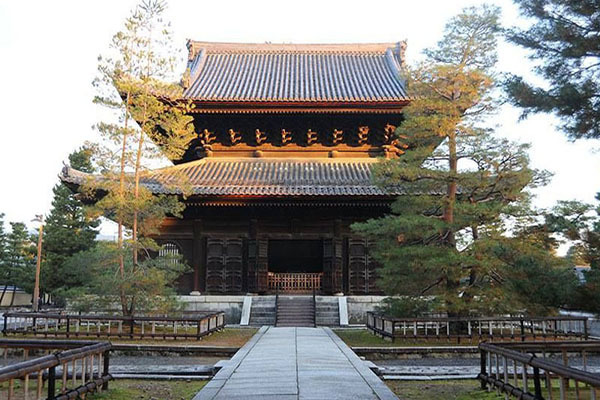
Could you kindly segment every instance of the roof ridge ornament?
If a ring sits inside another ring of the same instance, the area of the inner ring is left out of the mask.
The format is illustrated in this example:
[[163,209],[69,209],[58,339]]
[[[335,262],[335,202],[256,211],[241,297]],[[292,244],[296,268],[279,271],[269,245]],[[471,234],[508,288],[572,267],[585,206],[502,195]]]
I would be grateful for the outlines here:
[[407,47],[407,39],[406,39],[399,41],[396,45],[396,50],[398,59],[399,57],[400,67],[405,69],[406,65],[406,60],[405,56]]

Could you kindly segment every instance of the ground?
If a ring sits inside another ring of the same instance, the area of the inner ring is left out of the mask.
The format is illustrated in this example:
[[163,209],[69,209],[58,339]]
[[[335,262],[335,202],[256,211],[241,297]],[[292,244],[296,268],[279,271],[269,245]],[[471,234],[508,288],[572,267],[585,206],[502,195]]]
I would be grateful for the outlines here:
[[113,343],[120,343],[171,345],[189,345],[210,346],[233,347],[241,347],[257,332],[257,328],[226,328],[222,330],[203,337],[199,340],[148,339],[132,339],[113,337],[108,338],[104,337],[97,338],[93,336],[87,337],[82,336],[78,337],[71,337],[67,338],[63,336],[55,337],[50,335],[46,338],[42,335],[10,335],[5,337],[11,339],[37,338],[35,339],[53,339],[88,340],[109,341]]
[[157,381],[135,380],[119,380],[109,382],[109,390],[105,392],[88,396],[87,400],[98,400],[102,399],[119,400],[132,400],[136,399],[155,400],[188,400],[193,398],[196,394],[208,381]]
[[505,397],[499,395],[495,392],[481,391],[479,381],[475,380],[448,380],[446,381],[387,381],[386,383],[399,398],[405,400],[431,400],[435,399],[454,400],[500,400]]
[[392,342],[391,340],[385,340],[373,334],[366,329],[334,329],[334,331],[349,347],[401,347],[434,346],[474,346],[478,345],[469,341],[462,341],[458,344],[456,340],[449,340],[440,339],[426,340],[422,339],[418,340],[405,339]]

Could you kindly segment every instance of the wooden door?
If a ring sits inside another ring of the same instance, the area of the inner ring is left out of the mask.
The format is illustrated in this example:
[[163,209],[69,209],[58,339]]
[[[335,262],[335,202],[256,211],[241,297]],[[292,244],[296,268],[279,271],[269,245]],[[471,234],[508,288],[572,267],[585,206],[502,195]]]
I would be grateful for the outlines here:
[[369,249],[372,245],[367,239],[357,238],[352,238],[348,240],[348,268],[349,290],[350,294],[375,294],[380,292],[376,285],[377,277],[377,263],[369,254]]
[[206,290],[211,293],[240,293],[242,289],[243,248],[243,243],[242,239],[221,239],[207,238],[206,282]]
[[324,293],[336,293],[342,291],[342,270],[343,266],[342,261],[342,240],[335,238],[333,239],[323,239],[323,276],[322,285]]
[[268,290],[268,239],[253,239],[248,241],[248,288],[250,292],[263,293]]

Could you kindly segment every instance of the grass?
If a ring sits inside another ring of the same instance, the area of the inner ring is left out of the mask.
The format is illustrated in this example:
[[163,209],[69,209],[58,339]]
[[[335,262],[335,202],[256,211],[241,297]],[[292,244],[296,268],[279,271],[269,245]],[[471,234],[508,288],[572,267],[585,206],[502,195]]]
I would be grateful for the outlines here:
[[208,381],[157,381],[135,380],[118,380],[109,382],[109,390],[104,392],[91,395],[86,397],[89,400],[98,400],[102,399],[119,400],[144,399],[167,400],[191,400],[197,393]]
[[420,339],[397,339],[393,342],[390,340],[385,340],[371,333],[366,329],[337,329],[333,331],[350,347],[407,347],[430,346],[477,346],[478,343],[472,343],[469,341],[462,341],[459,343],[455,340],[434,339],[430,340]]
[[[90,394],[85,398],[89,400],[99,400],[103,399],[118,400],[144,399],[165,400],[191,400],[197,393],[208,381],[185,381],[181,380],[175,381],[124,380],[114,380],[109,382],[109,389],[103,392]],[[23,381],[14,381],[14,400],[24,400]],[[8,383],[0,383],[0,399],[4,399],[8,398]],[[36,390],[36,382],[34,378],[29,384],[29,399],[34,398]],[[47,394],[47,384],[45,384],[42,390],[42,398],[45,398]],[[57,383],[57,394],[60,393],[60,379]]]
[[[387,381],[386,383],[390,388],[399,398],[409,400],[449,399],[452,400],[497,400],[504,399],[504,395],[499,395],[496,390],[489,392],[480,389],[480,384],[478,380],[449,380],[447,381]],[[565,385],[565,400],[586,399],[590,398],[590,388],[579,383],[579,397],[575,389],[575,383],[571,380],[568,387]],[[560,381],[557,379],[552,379],[552,397],[549,396],[545,381],[542,381],[542,395],[546,398],[560,399]],[[529,379],[529,392],[533,393],[534,391],[532,379]]]
[[226,328],[222,330],[203,337],[199,340],[191,339],[180,339],[176,340],[172,339],[135,339],[112,337],[102,337],[91,336],[87,337],[83,336],[66,338],[62,336],[56,337],[50,335],[46,337],[42,335],[27,334],[25,335],[11,335],[7,337],[17,339],[32,338],[59,339],[75,340],[108,341],[117,344],[138,344],[173,345],[193,345],[210,346],[233,347],[242,347],[257,331],[257,329],[249,328],[239,329],[241,328]]
[[488,392],[480,389],[480,383],[476,380],[449,380],[447,381],[387,381],[386,383],[390,388],[399,398],[407,400],[430,400],[434,399],[455,400],[500,400],[505,398],[494,392]]

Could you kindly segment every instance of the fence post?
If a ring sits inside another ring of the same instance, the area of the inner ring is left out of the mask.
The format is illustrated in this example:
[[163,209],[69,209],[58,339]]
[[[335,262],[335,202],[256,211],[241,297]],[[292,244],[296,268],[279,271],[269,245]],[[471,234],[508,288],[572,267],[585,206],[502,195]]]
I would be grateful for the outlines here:
[[521,337],[521,341],[525,341],[525,335],[524,322],[522,317],[520,317],[520,323]]
[[130,317],[130,337],[133,338],[134,336],[134,321],[133,317]]
[[3,331],[2,331],[5,336],[7,335],[8,319],[8,317],[5,313],[4,316],[4,320]]
[[533,367],[534,377],[534,398],[537,400],[543,400],[542,393],[540,378],[539,368],[537,367]]
[[[486,366],[487,368],[487,355],[485,350],[480,350],[480,374],[483,378],[487,376]],[[480,379],[481,387],[482,391],[487,389],[487,381],[483,379]]]
[[[54,400],[55,398],[55,366],[49,368],[48,379],[48,394],[47,399],[50,400]],[[37,372],[41,374],[41,371]]]
[[68,315],[67,314],[66,321],[66,337],[69,338],[70,334],[70,319]]
[[583,321],[584,331],[584,339],[587,340],[588,340],[588,327],[587,322],[588,324],[588,320],[586,317]]
[[102,386],[102,390],[108,390],[108,381],[106,378],[107,375],[109,375],[110,352],[110,350],[105,350],[103,356],[103,371],[102,378],[105,379]]

